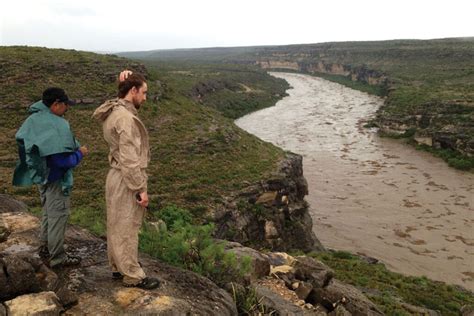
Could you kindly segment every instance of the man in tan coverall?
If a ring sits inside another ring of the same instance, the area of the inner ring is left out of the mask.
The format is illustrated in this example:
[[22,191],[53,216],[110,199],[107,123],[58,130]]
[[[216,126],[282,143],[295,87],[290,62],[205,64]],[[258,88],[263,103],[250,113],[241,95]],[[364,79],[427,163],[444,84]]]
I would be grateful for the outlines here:
[[123,280],[124,286],[134,286],[146,289],[153,289],[159,287],[159,280],[146,276],[138,261],[138,234],[148,202],[146,169],[150,159],[149,143],[147,130],[137,115],[137,111],[146,100],[147,86],[145,79],[142,75],[124,71],[120,75],[118,98],[107,101],[95,110],[93,117],[103,122],[103,129],[104,137],[110,148],[108,159],[111,167],[106,180],[107,234],[108,256],[114,278]]

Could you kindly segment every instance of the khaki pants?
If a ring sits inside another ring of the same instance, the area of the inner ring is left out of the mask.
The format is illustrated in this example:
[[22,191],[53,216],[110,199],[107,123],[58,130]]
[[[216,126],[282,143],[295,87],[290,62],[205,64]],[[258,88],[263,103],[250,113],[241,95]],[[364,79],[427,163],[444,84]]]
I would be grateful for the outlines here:
[[124,277],[123,282],[127,284],[135,284],[145,278],[145,274],[138,262],[138,234],[143,220],[145,209],[138,204],[134,192],[128,189],[124,181],[120,170],[112,168],[107,175],[106,184],[107,226],[107,236],[108,258],[113,272],[120,272]]
[[48,248],[50,255],[50,265],[53,266],[62,263],[66,256],[64,248],[64,237],[65,233],[70,211],[70,197],[63,194],[61,180],[58,181],[38,186],[40,194],[42,209],[42,216],[40,236],[41,243],[48,246]]

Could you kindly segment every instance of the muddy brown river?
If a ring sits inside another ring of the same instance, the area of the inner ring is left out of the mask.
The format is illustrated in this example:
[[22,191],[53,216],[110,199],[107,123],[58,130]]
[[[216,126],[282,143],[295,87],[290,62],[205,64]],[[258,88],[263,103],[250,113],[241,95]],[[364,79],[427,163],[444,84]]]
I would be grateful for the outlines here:
[[289,96],[278,102],[275,106],[252,113],[237,120],[236,124],[251,133],[282,148],[302,155],[304,173],[309,185],[309,195],[307,199],[310,204],[314,231],[325,247],[340,250],[344,250],[377,258],[391,270],[409,275],[426,276],[433,279],[461,285],[474,291],[474,175],[450,168],[444,161],[394,140],[377,137],[375,131],[363,128],[364,123],[383,104],[383,99],[360,92],[326,80],[301,74],[270,73],[274,76],[287,80],[292,87],[288,92]]

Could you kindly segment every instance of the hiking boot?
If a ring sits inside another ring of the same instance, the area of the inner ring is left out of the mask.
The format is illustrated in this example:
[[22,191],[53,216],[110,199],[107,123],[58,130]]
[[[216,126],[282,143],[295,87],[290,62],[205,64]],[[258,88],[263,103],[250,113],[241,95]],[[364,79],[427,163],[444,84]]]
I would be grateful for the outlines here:
[[146,277],[139,282],[140,283],[134,284],[122,284],[126,287],[136,287],[147,290],[150,290],[158,288],[160,286],[160,282],[158,279],[150,277]]
[[81,262],[81,258],[79,257],[67,255],[67,257],[60,263],[50,267],[53,268],[53,269],[65,267],[79,265]]
[[119,272],[112,272],[112,279],[116,280],[120,280],[123,279],[123,275]]
[[46,259],[50,257],[50,255],[49,250],[47,245],[41,245],[38,249],[38,254],[40,258]]

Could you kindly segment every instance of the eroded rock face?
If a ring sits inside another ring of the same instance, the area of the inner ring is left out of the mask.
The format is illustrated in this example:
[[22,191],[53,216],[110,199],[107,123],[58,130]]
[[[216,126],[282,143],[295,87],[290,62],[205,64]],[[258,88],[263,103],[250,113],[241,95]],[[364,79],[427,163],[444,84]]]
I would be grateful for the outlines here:
[[[81,265],[50,271],[36,255],[38,243],[39,221],[31,214],[19,212],[7,212],[0,215],[12,228],[11,237],[5,242],[0,244],[0,289],[1,301],[19,294],[40,291],[53,291],[61,309],[68,309],[64,314],[95,314],[99,311],[104,314],[155,314],[178,315],[188,314],[207,315],[237,315],[237,310],[232,298],[225,290],[221,289],[209,280],[192,272],[167,265],[145,255],[140,255],[139,259],[147,275],[161,280],[161,287],[152,291],[146,291],[136,288],[124,288],[120,281],[113,280],[107,258],[105,242],[82,229],[69,226],[66,233],[66,242],[69,252],[82,258]],[[20,242],[23,247],[16,247],[15,242]],[[7,270],[8,276],[3,272]]]
[[308,205],[304,199],[308,192],[308,185],[303,175],[302,162],[302,157],[296,154],[288,153],[286,157],[280,164],[279,171],[264,182],[249,186],[229,199],[229,201],[223,209],[215,211],[212,215],[217,227],[216,237],[238,242],[246,246],[250,246],[254,248],[264,248],[282,251],[297,249],[305,251],[316,250],[324,250],[312,230],[312,220],[309,214]]

